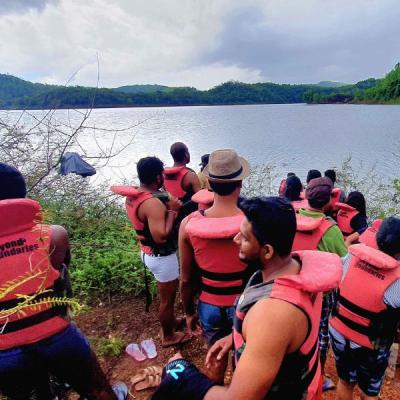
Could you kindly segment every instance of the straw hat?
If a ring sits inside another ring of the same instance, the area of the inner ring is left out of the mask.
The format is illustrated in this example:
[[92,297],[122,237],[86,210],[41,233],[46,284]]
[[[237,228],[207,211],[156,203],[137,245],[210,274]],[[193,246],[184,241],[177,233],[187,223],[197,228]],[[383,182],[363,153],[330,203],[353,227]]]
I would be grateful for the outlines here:
[[232,149],[225,149],[221,150],[217,150],[210,154],[208,165],[204,168],[203,173],[210,181],[219,182],[229,182],[240,181],[247,177],[250,173],[250,166],[247,160],[241,157]]

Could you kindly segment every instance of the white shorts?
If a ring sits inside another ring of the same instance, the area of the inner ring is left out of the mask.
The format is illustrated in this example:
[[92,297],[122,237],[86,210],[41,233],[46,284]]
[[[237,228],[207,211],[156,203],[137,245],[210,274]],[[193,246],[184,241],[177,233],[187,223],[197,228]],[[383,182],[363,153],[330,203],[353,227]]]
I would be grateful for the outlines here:
[[156,280],[161,283],[169,282],[178,279],[179,275],[179,265],[177,256],[177,252],[171,254],[167,256],[155,256],[146,254],[141,251],[141,258],[143,262],[146,266],[153,274]]

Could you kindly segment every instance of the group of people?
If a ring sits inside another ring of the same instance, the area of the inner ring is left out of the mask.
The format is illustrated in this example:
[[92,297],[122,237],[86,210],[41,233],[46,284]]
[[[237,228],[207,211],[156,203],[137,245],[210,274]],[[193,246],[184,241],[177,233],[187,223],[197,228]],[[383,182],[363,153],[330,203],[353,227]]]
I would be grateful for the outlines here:
[[[338,374],[337,400],[352,400],[354,387],[358,385],[365,399],[378,399],[400,317],[400,219],[393,217],[368,223],[364,196],[359,192],[344,193],[336,184],[335,170],[326,170],[324,176],[317,170],[309,170],[305,184],[292,172],[281,183],[278,196],[245,198],[241,194],[242,182],[250,175],[250,164],[231,149],[218,150],[203,156],[199,174],[188,168],[190,154],[186,144],[177,141],[170,149],[174,164],[167,168],[158,157],[145,157],[137,162],[138,186],[114,186],[111,191],[126,198],[127,214],[137,234],[142,261],[156,278],[160,303],[161,342],[164,347],[180,345],[201,332],[209,348],[202,373],[179,353],[172,357],[164,368],[161,382],[152,399],[288,399],[321,400],[322,391],[335,386],[323,369],[331,343]],[[14,399],[21,399],[35,386],[22,378],[16,387],[16,378],[30,372],[35,380],[42,369],[32,367],[34,362],[70,385],[88,399],[121,399],[127,394],[122,383],[110,387],[83,335],[57,308],[30,310],[28,315],[12,314],[0,330],[0,391]],[[63,265],[69,263],[68,234],[60,227],[45,227],[37,219],[39,204],[25,198],[25,191],[2,190],[6,181],[10,187],[22,186],[23,177],[11,166],[0,166],[0,207],[1,225],[0,287],[28,270],[33,257],[38,261],[47,250],[46,269],[42,265],[31,283],[0,298],[3,309],[10,309],[23,300],[17,294],[31,295],[34,284],[50,290],[54,287]],[[223,386],[231,349],[234,372],[229,386]],[[35,240],[41,245],[24,252],[11,254],[10,247],[26,246]],[[185,315],[180,319],[174,312],[178,289]],[[77,359],[79,352],[86,376],[70,367]],[[6,250],[11,255],[2,257]]]

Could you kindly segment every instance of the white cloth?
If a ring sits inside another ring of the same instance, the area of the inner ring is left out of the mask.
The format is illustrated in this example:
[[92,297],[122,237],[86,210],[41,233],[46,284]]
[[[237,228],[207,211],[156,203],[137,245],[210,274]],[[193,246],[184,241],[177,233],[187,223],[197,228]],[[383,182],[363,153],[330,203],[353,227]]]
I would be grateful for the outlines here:
[[178,279],[179,275],[179,265],[177,256],[176,252],[171,254],[167,256],[154,256],[146,254],[141,251],[141,258],[144,263],[148,269],[152,272],[156,280],[161,283],[169,282]]

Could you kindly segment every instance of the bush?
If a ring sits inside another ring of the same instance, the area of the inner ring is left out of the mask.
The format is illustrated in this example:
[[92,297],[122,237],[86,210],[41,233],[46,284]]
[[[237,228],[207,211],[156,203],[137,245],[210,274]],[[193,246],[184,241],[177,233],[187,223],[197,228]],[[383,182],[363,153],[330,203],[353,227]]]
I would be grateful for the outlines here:
[[144,268],[141,262],[135,232],[126,216],[125,209],[108,198],[99,200],[95,203],[89,203],[84,206],[70,202],[42,202],[45,212],[45,219],[47,223],[63,225],[69,232],[71,248],[71,257],[70,271],[74,294],[76,296],[90,300],[96,297],[111,296],[117,294],[132,294],[137,295],[144,291]]

